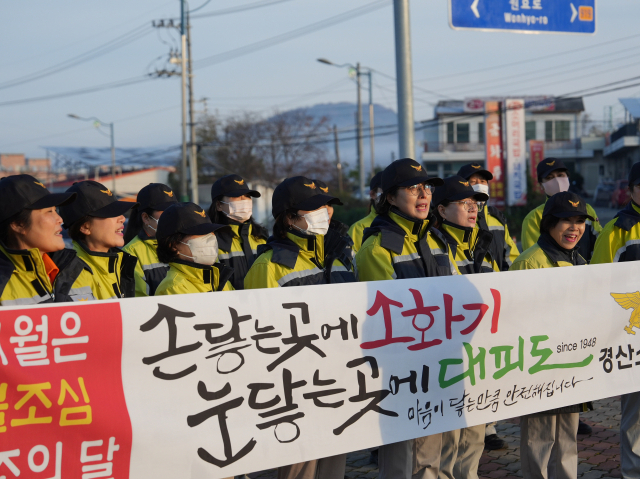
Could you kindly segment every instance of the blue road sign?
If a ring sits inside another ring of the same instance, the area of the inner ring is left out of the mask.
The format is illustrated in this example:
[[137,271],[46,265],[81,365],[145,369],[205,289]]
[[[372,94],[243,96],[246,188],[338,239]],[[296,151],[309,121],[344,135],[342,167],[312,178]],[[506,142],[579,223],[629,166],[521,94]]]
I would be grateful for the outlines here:
[[509,31],[525,33],[560,33],[591,34],[595,33],[596,26],[595,19],[595,0],[449,0],[449,10],[450,24],[453,29],[466,29],[492,31]]

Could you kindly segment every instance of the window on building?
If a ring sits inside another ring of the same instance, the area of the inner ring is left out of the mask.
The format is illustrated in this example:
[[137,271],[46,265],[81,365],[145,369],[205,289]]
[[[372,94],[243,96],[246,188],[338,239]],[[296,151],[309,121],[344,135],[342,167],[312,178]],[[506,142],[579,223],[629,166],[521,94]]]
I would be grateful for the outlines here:
[[555,124],[555,141],[566,141],[570,140],[570,121],[566,120],[559,120],[554,122]]
[[446,124],[447,128],[447,143],[451,144],[455,143],[454,128],[454,124],[453,122],[449,122]]
[[470,141],[469,127],[469,123],[456,123],[456,143],[469,143]]
[[536,140],[536,122],[534,121],[527,121],[525,125],[526,135],[526,141],[532,140]]
[[553,141],[553,121],[548,120],[546,121],[545,122],[545,141]]
[[485,126],[484,122],[479,122],[478,127],[478,143],[483,144],[484,144],[485,140]]

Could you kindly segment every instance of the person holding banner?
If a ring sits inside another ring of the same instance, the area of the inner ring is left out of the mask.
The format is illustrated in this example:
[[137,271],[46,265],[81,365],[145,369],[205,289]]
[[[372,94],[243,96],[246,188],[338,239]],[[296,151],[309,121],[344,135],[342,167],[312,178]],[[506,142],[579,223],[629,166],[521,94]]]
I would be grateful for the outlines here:
[[169,271],[156,290],[155,296],[222,291],[230,291],[234,289],[230,281],[233,272],[231,268],[222,263],[216,263],[218,256],[218,246],[217,237],[220,231],[230,228],[225,225],[213,224],[201,207],[194,203],[176,203],[163,212],[159,222],[156,236],[158,241],[157,252],[160,261],[169,265]]
[[156,234],[159,219],[165,209],[178,202],[169,186],[158,183],[152,183],[142,188],[137,195],[138,206],[133,206],[129,221],[125,230],[124,238],[126,245],[122,250],[138,258],[135,271],[136,296],[153,296],[159,284],[166,276],[169,266],[159,261],[156,250],[157,245]]
[[381,183],[382,172],[379,172],[371,178],[369,195],[370,199],[369,213],[367,216],[356,222],[349,228],[348,233],[354,243],[353,250],[355,254],[361,247],[364,230],[369,227],[377,215],[375,208],[376,203],[382,194]]
[[268,236],[267,230],[256,222],[252,216],[253,209],[252,199],[261,197],[260,192],[249,189],[245,181],[240,175],[230,174],[219,179],[212,185],[211,192],[212,202],[208,212],[209,217],[214,224],[226,225],[230,228],[221,229],[217,235],[219,251],[218,261],[234,270],[230,281],[236,290],[244,289],[244,279],[257,256],[258,245],[265,244]]
[[[564,163],[560,159],[554,158],[546,158],[537,165],[537,179],[548,198],[559,192],[565,192],[569,190],[570,184],[568,170]],[[542,204],[530,212],[523,221],[521,238],[523,251],[535,245],[537,240],[541,233],[540,225],[545,204]],[[590,205],[585,203],[590,217],[595,218],[592,220],[587,220],[587,230],[580,241],[578,248],[580,255],[588,261],[590,261],[598,234],[602,231],[602,227],[598,221],[596,212]]]
[[[611,221],[607,223],[596,241],[591,264],[596,264],[635,261],[640,261],[640,162],[634,164],[628,173],[628,186],[631,200]],[[635,479],[640,478],[640,391],[621,395],[621,420],[620,429],[621,469],[622,477],[626,479]],[[637,308],[638,304],[630,301],[622,306],[626,308]]]
[[[524,479],[576,479],[578,471],[577,437],[579,418],[579,413],[587,410],[589,404],[585,403],[551,410],[525,416],[520,419],[521,438],[520,442],[522,471]],[[522,253],[511,266],[510,271],[586,265],[587,261],[579,253],[579,242],[585,233],[587,220],[595,221],[586,204],[577,194],[566,191],[551,196],[545,204],[540,225],[541,233],[537,243]]]
[[[450,246],[457,245],[453,253],[460,274],[471,274],[497,272],[501,271],[499,264],[492,256],[491,247],[494,237],[490,231],[476,227],[480,209],[488,199],[488,194],[476,190],[462,176],[456,176],[445,178],[443,186],[436,187],[433,197],[433,203],[438,221],[438,227]],[[485,423],[442,433],[442,443],[439,479],[477,479],[479,462],[485,445]],[[503,257],[503,250],[496,253]]]
[[[435,187],[445,183],[439,178],[430,178],[419,163],[409,158],[395,160],[383,171],[381,181],[382,194],[375,206],[378,215],[364,232],[362,247],[355,256],[359,281],[372,281],[443,276],[459,274],[454,259],[445,239],[439,231],[432,228],[428,219],[432,192]],[[380,479],[437,479],[439,471],[442,434],[435,434],[426,437],[380,446],[378,453],[379,475]]]
[[79,258],[84,261],[92,275],[93,284],[92,288],[94,296],[97,300],[135,297],[135,283],[134,274],[137,258],[121,250],[124,245],[124,214],[138,203],[119,201],[107,187],[93,180],[87,180],[74,183],[66,192],[77,194],[76,200],[69,204],[65,204],[60,207],[60,214],[64,221],[64,225],[73,241],[73,247]]
[[0,306],[29,305],[43,303],[76,301],[93,299],[91,273],[73,250],[66,249],[62,235],[62,220],[55,208],[72,203],[76,198],[75,192],[51,194],[43,184],[30,175],[15,175],[0,179],[0,196],[3,200],[3,206],[0,210]]
[[[493,236],[493,240],[490,247],[491,255],[499,264],[501,271],[507,271],[513,262],[519,255],[518,249],[509,232],[506,219],[500,211],[493,206],[488,206],[486,201],[478,213],[476,224],[481,230],[490,231]],[[474,190],[489,195],[489,181],[493,180],[493,176],[491,172],[483,168],[482,164],[476,163],[471,163],[461,167],[457,174],[467,180]]]

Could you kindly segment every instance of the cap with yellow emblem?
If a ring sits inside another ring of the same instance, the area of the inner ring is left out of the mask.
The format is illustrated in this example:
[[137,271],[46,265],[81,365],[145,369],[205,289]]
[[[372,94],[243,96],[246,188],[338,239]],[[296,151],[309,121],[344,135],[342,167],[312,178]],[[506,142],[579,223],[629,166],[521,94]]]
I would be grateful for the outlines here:
[[168,207],[163,213],[159,220],[156,234],[156,238],[161,240],[177,233],[188,235],[206,235],[223,228],[229,229],[229,226],[212,223],[205,211],[198,204],[188,202],[186,203],[176,203]]
[[559,192],[549,198],[545,204],[542,217],[550,215],[560,218],[566,218],[576,216],[582,216],[594,221],[596,220],[588,213],[586,203],[576,193],[568,192]]
[[73,184],[66,192],[77,194],[76,200],[72,203],[61,206],[60,210],[60,214],[64,222],[63,226],[68,229],[76,222],[86,216],[101,218],[109,218],[121,216],[139,203],[124,201],[119,201],[107,187],[98,182],[91,180],[85,180]]
[[432,201],[434,205],[438,205],[446,200],[450,202],[462,200],[468,198],[473,198],[477,201],[487,201],[489,197],[487,194],[475,191],[468,181],[464,178],[457,175],[445,178],[442,186],[438,186],[434,191]]
[[381,187],[384,192],[388,192],[392,187],[401,187],[412,186],[417,184],[426,182],[434,186],[439,186],[443,184],[443,179],[436,177],[429,178],[426,171],[418,162],[410,158],[405,158],[394,161],[386,167],[382,174],[381,183]]
[[323,190],[326,186],[319,187],[314,180],[301,176],[297,176],[286,179],[275,188],[272,198],[272,214],[275,219],[282,213],[289,209],[296,210],[313,211],[325,205],[343,205],[339,198],[326,194]]
[[249,196],[257,198],[261,196],[259,192],[250,189],[243,178],[236,174],[230,174],[220,178],[212,185],[211,192],[212,200],[223,196],[232,197]]
[[541,182],[547,176],[554,171],[559,170],[568,171],[568,169],[564,163],[560,159],[549,157],[539,162],[536,168],[537,172],[538,181]]
[[4,221],[26,209],[35,210],[65,205],[74,201],[76,196],[73,192],[60,193],[50,193],[43,183],[39,181],[31,175],[22,174],[5,177],[0,180],[0,198],[2,198],[2,208],[0,208],[0,222]]
[[159,183],[151,183],[144,187],[138,192],[137,201],[139,204],[139,209],[142,211],[149,208],[158,211],[163,211],[173,204],[178,202],[178,201],[172,189],[167,185]]

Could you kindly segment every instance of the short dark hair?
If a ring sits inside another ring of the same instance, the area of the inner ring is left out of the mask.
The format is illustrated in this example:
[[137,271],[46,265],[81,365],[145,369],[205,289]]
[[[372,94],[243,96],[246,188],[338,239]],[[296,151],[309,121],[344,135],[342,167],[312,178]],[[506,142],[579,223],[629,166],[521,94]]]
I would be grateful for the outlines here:
[[273,236],[276,238],[286,238],[286,232],[291,228],[285,224],[285,218],[294,219],[297,215],[298,217],[297,210],[289,209],[279,215],[276,219],[273,228]]
[[149,216],[153,216],[153,212],[157,211],[152,208],[147,208],[140,210],[138,206],[134,206],[130,211],[130,215],[124,234],[124,240],[126,245],[137,236],[143,228],[142,214],[145,213]]
[[541,233],[548,233],[560,222],[560,218],[553,215],[547,215],[542,218],[540,225],[540,229]]
[[388,201],[387,196],[390,195],[393,197],[397,196],[397,194],[400,188],[399,186],[395,186],[390,188],[387,192],[383,192],[380,197],[379,201],[373,205],[378,215],[387,215],[393,205]]
[[73,223],[68,229],[70,238],[77,242],[85,242],[86,238],[86,235],[80,231],[81,227],[87,223],[92,221],[92,217],[87,215],[81,218]]
[[435,217],[436,222],[435,227],[438,227],[443,224],[444,219],[442,217],[439,212],[438,207],[440,205],[441,205],[445,208],[451,204],[451,200],[443,199],[438,205],[432,204],[433,213]]
[[[212,223],[227,225],[229,224],[229,219],[227,215],[217,210],[217,203],[222,200],[223,196],[212,198],[212,202],[208,211],[208,215]],[[265,227],[255,221],[252,215],[248,221],[252,225],[251,234],[254,238],[267,240],[268,236],[268,232]]]
[[181,242],[187,235],[180,233],[175,233],[157,240],[157,247],[156,251],[159,259],[162,263],[169,263],[174,261],[179,258],[177,248],[177,244]]
[[0,225],[0,242],[4,245],[11,249],[17,249],[18,245],[16,234],[10,226],[15,223],[26,229],[30,228],[32,223],[32,210],[28,209],[24,209],[4,221]]

